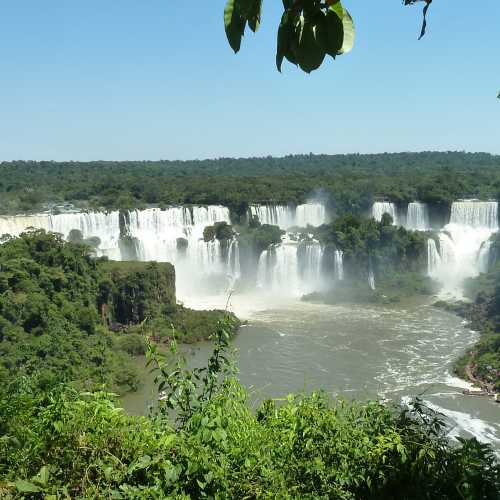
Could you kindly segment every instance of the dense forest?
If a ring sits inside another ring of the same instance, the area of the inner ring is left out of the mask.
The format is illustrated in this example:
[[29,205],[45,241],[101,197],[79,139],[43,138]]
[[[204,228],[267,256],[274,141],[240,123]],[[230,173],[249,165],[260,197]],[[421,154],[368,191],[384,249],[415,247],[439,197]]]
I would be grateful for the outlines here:
[[191,161],[93,162],[0,162],[0,213],[16,213],[44,209],[50,203],[73,203],[82,208],[137,208],[149,205],[167,206],[173,204],[222,204],[230,207],[235,214],[244,214],[248,203],[266,202],[299,203],[311,196],[324,196],[333,212],[367,213],[374,198],[385,198],[400,203],[417,200],[436,205],[449,205],[452,201],[463,197],[500,198],[500,157],[484,153],[440,152],[358,155],[308,155],[239,159],[222,158],[213,160]]
[[[60,382],[71,383],[77,387],[90,389],[102,384],[121,392],[135,389],[139,381],[131,363],[131,356],[145,353],[144,337],[153,336],[158,340],[170,337],[174,327],[179,341],[192,342],[209,336],[222,314],[216,311],[195,312],[176,304],[174,267],[166,263],[110,262],[92,257],[91,248],[85,245],[63,242],[58,235],[35,231],[4,242],[0,247],[0,384],[4,385],[23,376],[29,377],[34,385],[44,389]],[[236,319],[232,316],[233,328],[237,327]]]

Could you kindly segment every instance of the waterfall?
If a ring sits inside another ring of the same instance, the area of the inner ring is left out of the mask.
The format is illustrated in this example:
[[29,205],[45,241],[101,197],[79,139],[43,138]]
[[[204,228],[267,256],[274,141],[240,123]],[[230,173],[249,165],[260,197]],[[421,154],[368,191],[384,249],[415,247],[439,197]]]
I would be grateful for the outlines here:
[[[57,215],[42,214],[29,216],[0,217],[0,234],[10,234],[16,237],[30,227],[60,233],[66,240],[72,230],[80,230],[84,239],[95,237],[101,240],[96,255],[104,255],[113,260],[122,260],[135,254],[139,261],[151,261],[170,262],[176,266],[177,284],[180,294],[196,292],[204,279],[217,274],[224,276],[239,274],[239,250],[236,243],[231,252],[231,267],[224,261],[222,247],[220,241],[204,242],[203,237],[204,228],[217,222],[230,222],[229,209],[221,206],[197,207],[171,207],[164,210],[156,208],[130,211],[126,220],[125,229],[128,236],[133,239],[134,252],[128,246],[120,243],[120,220],[118,211],[107,213],[100,212],[63,214]],[[187,240],[187,247],[179,248],[178,239]]]
[[455,224],[463,226],[470,226],[476,228],[488,228],[493,232],[498,230],[498,202],[484,202],[473,200],[466,200],[452,203],[451,212],[450,224]]
[[428,266],[428,275],[432,277],[434,276],[441,263],[441,257],[439,253],[434,239],[429,238],[427,241]]
[[80,231],[84,239],[95,237],[99,238],[100,243],[96,254],[100,256],[106,256],[112,259],[120,259],[120,254],[118,244],[120,235],[119,222],[119,211],[115,211],[107,213],[100,212],[56,214],[58,215],[46,214],[38,214],[26,216],[8,216],[0,217],[0,235],[9,234],[12,236],[18,236],[29,228],[42,229],[48,232],[60,233],[63,238],[67,239],[71,231],[76,229]]
[[227,255],[227,267],[231,281],[231,289],[234,285],[241,276],[240,254],[239,249],[239,241],[235,238],[231,241]]
[[[219,222],[230,223],[229,211],[226,207],[218,206],[200,207],[171,207],[164,210],[154,208],[143,210],[134,210],[129,213],[127,229],[128,233],[139,241],[139,261],[150,261],[171,262],[176,267],[177,279],[177,286],[180,295],[194,293],[199,291],[200,283],[215,275],[228,276],[233,275],[228,268],[228,262],[224,262],[221,243],[217,239],[206,243],[203,239],[203,231],[206,226]],[[187,248],[179,251],[177,242],[179,238],[187,240]]]
[[339,250],[335,250],[334,266],[335,278],[340,281],[344,280],[343,258],[343,251]]
[[295,225],[295,212],[293,207],[284,205],[252,205],[250,208],[250,212],[253,217],[257,216],[261,224],[276,225],[283,229],[287,229]]
[[308,203],[306,204],[298,205],[296,209],[296,216],[295,225],[299,227],[306,227],[309,225],[316,227],[320,226],[326,223],[327,219],[326,208],[324,204],[318,203]]
[[373,266],[371,256],[369,258],[368,281],[368,282],[370,289],[374,291],[376,289],[374,272],[373,270]]
[[305,241],[298,243],[285,238],[282,244],[272,246],[261,254],[258,265],[257,284],[263,291],[278,293],[284,296],[300,296],[318,290],[321,286],[321,264],[324,251],[318,241]]
[[310,203],[302,204],[295,207],[287,205],[250,205],[250,215],[258,217],[261,224],[265,224],[276,225],[285,230],[294,227],[306,227],[309,225],[316,227],[326,223],[328,219],[325,205],[321,203],[311,202]]
[[498,230],[498,202],[484,202],[473,200],[456,202],[452,204],[450,221],[439,234],[440,244],[440,256],[441,260],[433,274],[443,283],[443,292],[456,296],[461,296],[463,280],[469,277],[474,277],[488,268],[490,245],[489,240],[492,234]]
[[408,205],[407,219],[406,224],[406,228],[412,230],[426,231],[430,228],[428,207],[426,204],[418,202],[413,202]]
[[379,222],[381,221],[384,213],[388,213],[393,218],[393,222],[396,226],[398,223],[398,221],[396,205],[394,203],[386,202],[374,202],[372,209],[372,217]]
[[259,260],[258,275],[258,286],[265,291],[277,292],[283,295],[299,295],[299,282],[298,269],[297,246],[289,243],[284,243],[276,246],[272,246],[267,250],[263,252]]
[[319,290],[321,286],[321,279],[322,277],[321,266],[323,254],[323,249],[318,241],[307,241],[300,243],[297,249],[300,281],[300,292],[303,294]]
[[490,265],[491,259],[490,259],[492,243],[491,240],[486,240],[481,246],[479,251],[477,260],[479,272],[484,273],[488,272]]

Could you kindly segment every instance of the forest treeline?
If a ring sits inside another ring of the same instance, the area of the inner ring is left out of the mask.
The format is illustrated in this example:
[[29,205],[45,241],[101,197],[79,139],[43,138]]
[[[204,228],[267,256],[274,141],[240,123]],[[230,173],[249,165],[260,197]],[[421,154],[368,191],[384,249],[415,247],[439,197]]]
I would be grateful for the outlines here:
[[447,205],[461,197],[500,198],[500,156],[483,153],[443,152],[417,153],[326,155],[299,155],[276,158],[225,158],[195,161],[131,161],[127,162],[99,161],[85,163],[77,162],[42,162],[20,161],[0,163],[0,211],[5,214],[40,210],[50,203],[74,203],[81,208],[139,208],[149,205],[167,206],[173,204],[222,204],[231,208],[234,213],[242,214],[249,203],[302,203],[312,196],[323,196],[334,212],[359,214],[368,211],[374,199],[383,198],[402,203],[417,200],[437,205]]

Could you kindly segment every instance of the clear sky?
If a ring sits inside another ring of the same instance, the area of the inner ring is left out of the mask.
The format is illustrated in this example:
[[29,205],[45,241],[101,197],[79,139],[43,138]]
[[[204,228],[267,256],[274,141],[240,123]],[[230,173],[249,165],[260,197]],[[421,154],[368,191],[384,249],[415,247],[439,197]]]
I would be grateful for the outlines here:
[[241,52],[235,57],[225,39],[222,17],[224,0],[187,1],[183,0],[19,0],[2,2],[0,13],[0,160],[184,159],[241,156],[285,155],[291,153],[334,153],[434,150],[456,150],[500,152],[500,101],[495,97],[500,88],[500,0],[435,0],[430,10],[429,30],[424,40],[417,41],[421,20],[421,5],[405,9],[399,0],[343,0],[356,22],[357,42],[353,53],[328,62],[318,71],[308,76],[286,62],[282,75],[274,67],[276,27],[279,21],[280,0],[264,0],[263,25],[257,35],[246,34]]

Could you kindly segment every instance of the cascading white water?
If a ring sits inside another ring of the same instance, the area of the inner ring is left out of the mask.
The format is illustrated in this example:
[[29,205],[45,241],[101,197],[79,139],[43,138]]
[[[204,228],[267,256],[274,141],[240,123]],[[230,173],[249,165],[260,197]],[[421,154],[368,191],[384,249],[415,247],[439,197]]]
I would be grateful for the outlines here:
[[112,259],[120,259],[120,253],[118,243],[120,235],[119,220],[119,211],[114,211],[108,213],[100,212],[56,214],[58,215],[46,214],[39,214],[27,216],[8,216],[0,217],[0,235],[9,234],[12,236],[18,236],[29,228],[43,229],[49,232],[60,233],[63,238],[67,238],[72,230],[80,230],[84,239],[95,237],[99,238],[100,244],[97,250],[97,255],[102,256],[106,256]]
[[498,230],[498,202],[488,201],[490,202],[484,202],[473,200],[453,202],[451,210],[450,224],[455,224],[463,226],[468,226],[476,228],[488,228],[493,232]]
[[[128,213],[126,228],[128,235],[134,239],[138,260],[149,261],[171,262],[176,266],[177,284],[180,295],[197,291],[204,276],[215,274],[232,277],[239,272],[239,250],[238,245],[231,244],[231,265],[224,261],[221,243],[217,240],[206,243],[203,239],[203,231],[206,226],[219,222],[230,223],[229,209],[221,206],[209,206],[207,207],[171,207],[165,210],[157,209],[135,210]],[[98,237],[101,242],[97,250],[97,255],[104,255],[113,260],[121,260],[129,255],[122,255],[120,248],[120,223],[118,210],[108,213],[100,212],[63,214],[57,215],[42,214],[29,216],[0,217],[0,235],[5,234],[17,236],[30,227],[60,233],[67,239],[72,229],[80,230],[84,239]],[[187,248],[179,248],[178,239],[187,240]]]
[[426,231],[426,230],[430,229],[429,215],[428,206],[424,203],[417,202],[413,202],[408,204],[407,218],[406,223],[406,228],[412,230]]
[[319,203],[306,203],[308,204],[297,205],[296,211],[295,226],[301,227],[306,227],[309,225],[316,227],[320,226],[328,222],[325,204]]
[[323,250],[317,241],[298,242],[285,238],[282,244],[272,246],[261,254],[258,265],[257,282],[258,287],[264,291],[277,292],[284,296],[300,296],[318,290],[321,286],[321,265]]
[[227,267],[231,281],[231,287],[232,289],[239,278],[240,280],[241,274],[240,256],[239,247],[239,241],[235,238],[231,241],[227,255]]
[[374,202],[372,209],[372,217],[379,222],[381,221],[384,213],[388,213],[392,217],[394,225],[397,225],[399,221],[398,221],[396,205],[394,203],[386,202]]
[[369,260],[368,279],[368,283],[371,290],[375,290],[376,289],[375,278],[372,261],[370,256]]
[[283,295],[298,295],[299,285],[297,247],[296,243],[285,242],[282,244],[272,246],[260,255],[258,269],[258,279],[257,283],[259,288],[266,292],[270,291],[277,292]]
[[490,260],[492,243],[491,240],[487,240],[481,245],[478,256],[478,266],[479,272],[484,273],[488,272],[490,265]]
[[335,253],[334,261],[334,265],[335,279],[340,280],[338,281],[343,281],[344,277],[343,260],[343,251],[339,250],[336,250]]
[[428,275],[432,277],[435,276],[436,271],[438,270],[441,264],[441,257],[438,251],[436,243],[434,239],[429,238],[427,242],[428,266]]
[[[228,261],[224,262],[221,244],[217,239],[206,243],[203,239],[203,232],[204,228],[217,222],[223,222],[230,223],[229,211],[226,207],[218,206],[206,207],[172,207],[165,210],[154,208],[130,212],[127,228],[129,236],[137,239],[139,243],[139,261],[150,261],[171,262],[176,267],[177,279],[177,286],[180,296],[197,292],[204,277],[217,274],[224,275],[231,275],[227,267]],[[179,239],[187,240],[187,248],[181,251],[177,248]],[[237,249],[233,247],[233,256]]]
[[309,225],[317,227],[328,222],[326,208],[324,204],[315,202],[310,202],[296,207],[288,205],[250,205],[250,212],[253,217],[257,216],[262,224],[276,225],[285,230],[294,227],[306,227]]
[[305,242],[301,242],[297,248],[300,283],[300,292],[304,294],[319,290],[321,286],[322,275],[321,268],[323,253],[323,249],[318,241],[307,241]]
[[250,205],[250,211],[251,215],[258,218],[261,224],[276,225],[283,229],[287,229],[295,225],[295,211],[292,206],[284,205]]
[[450,223],[445,226],[439,235],[440,241],[440,252],[441,262],[433,272],[435,277],[443,283],[443,293],[460,297],[463,280],[468,277],[474,277],[484,270],[484,264],[489,261],[489,253],[490,247],[487,243],[492,234],[498,230],[498,202],[482,202],[473,200],[452,203]]

